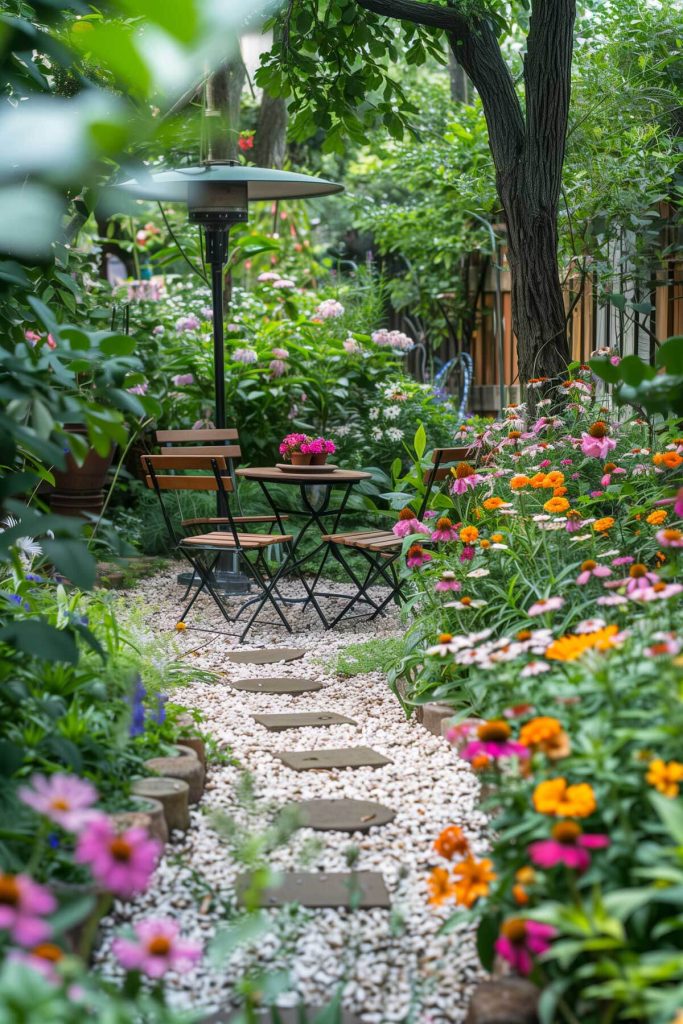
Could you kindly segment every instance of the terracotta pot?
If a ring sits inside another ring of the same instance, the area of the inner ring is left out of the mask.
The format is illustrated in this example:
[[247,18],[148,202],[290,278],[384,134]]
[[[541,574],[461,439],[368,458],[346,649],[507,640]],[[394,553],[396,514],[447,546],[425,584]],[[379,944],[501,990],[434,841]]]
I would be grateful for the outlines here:
[[[52,511],[65,515],[77,516],[86,513],[97,515],[101,512],[104,504],[104,486],[106,475],[114,456],[114,445],[106,456],[100,456],[93,448],[88,451],[83,465],[78,466],[72,455],[67,455],[65,469],[54,473],[55,487],[50,496],[50,504]],[[84,436],[88,433],[85,425],[75,424],[67,426],[68,432]]]
[[311,455],[311,465],[323,465],[327,462],[328,452],[324,452],[322,453],[315,453]]
[[290,457],[292,465],[310,465],[313,457],[310,453],[295,452],[291,452]]

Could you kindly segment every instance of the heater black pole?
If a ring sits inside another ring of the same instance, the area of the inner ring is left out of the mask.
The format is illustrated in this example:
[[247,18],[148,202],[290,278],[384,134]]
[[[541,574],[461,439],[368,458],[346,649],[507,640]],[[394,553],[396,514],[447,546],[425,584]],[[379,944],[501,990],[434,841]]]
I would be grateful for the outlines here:
[[223,429],[226,425],[225,394],[225,368],[223,306],[223,263],[211,262],[211,273],[213,322],[214,368],[215,398],[215,411],[214,420],[216,428]]

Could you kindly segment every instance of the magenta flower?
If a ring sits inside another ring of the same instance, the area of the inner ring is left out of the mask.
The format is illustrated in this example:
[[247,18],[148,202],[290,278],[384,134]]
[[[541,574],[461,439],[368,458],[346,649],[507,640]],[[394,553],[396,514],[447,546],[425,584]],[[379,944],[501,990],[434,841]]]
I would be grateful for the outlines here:
[[475,758],[484,755],[494,760],[511,757],[517,757],[524,760],[530,756],[530,750],[522,744],[512,740],[494,741],[474,740],[466,745],[459,754],[465,760],[471,761]]
[[173,385],[179,386],[190,385],[194,383],[194,376],[190,373],[182,374],[176,375],[171,378]]
[[594,437],[587,433],[582,433],[581,438],[581,449],[584,454],[588,456],[598,458],[602,460],[606,459],[609,452],[615,448],[617,443],[614,439],[608,436],[598,437]]
[[495,943],[496,952],[511,964],[512,968],[519,974],[526,976],[530,974],[533,968],[533,957],[546,952],[556,934],[556,930],[552,926],[526,919],[507,919],[502,925],[499,937]]
[[459,560],[463,563],[469,562],[474,558],[476,551],[473,545],[464,545],[459,557]]
[[179,938],[179,925],[171,919],[149,919],[138,923],[134,928],[138,940],[116,938],[112,945],[113,952],[123,967],[128,971],[137,970],[155,979],[160,978],[169,971],[184,973],[192,969],[202,956],[202,947],[200,943]]
[[51,928],[42,918],[56,909],[56,901],[48,889],[32,880],[29,876],[21,874],[15,875],[1,873],[0,878],[0,930],[9,931],[11,940],[19,945],[30,947],[42,942],[49,936]]
[[412,534],[421,533],[426,535],[430,535],[430,529],[416,518],[408,519],[403,518],[397,521],[392,528],[392,532],[399,538],[403,538]]
[[683,518],[683,486],[677,493],[674,503],[674,512],[677,517]]
[[537,866],[546,869],[562,864],[573,870],[584,871],[590,866],[590,855],[588,851],[594,849],[604,849],[610,845],[610,838],[603,834],[584,834],[580,826],[572,821],[560,821],[553,827],[550,839],[538,841],[531,844],[528,849],[531,859]]
[[473,489],[485,479],[479,474],[473,472],[468,475],[464,475],[455,479],[451,486],[451,493],[459,495],[465,494],[468,489]]
[[594,577],[599,579],[611,576],[611,568],[597,563],[592,560],[587,560],[582,563],[580,573],[576,579],[576,584],[582,586],[588,583],[591,578]]
[[542,598],[531,605],[527,612],[528,616],[535,616],[561,609],[565,602],[563,598],[559,596],[553,596],[546,598]]
[[97,789],[87,781],[71,775],[57,773],[49,777],[39,774],[33,775],[29,781],[29,786],[21,786],[18,790],[18,798],[28,806],[70,832],[78,832],[86,823],[101,815],[91,806],[98,801]]
[[114,895],[127,897],[144,890],[148,884],[161,852],[161,843],[149,837],[145,829],[137,827],[118,833],[110,820],[102,817],[89,823],[79,837],[74,857],[77,862],[88,866],[95,880]]
[[458,591],[461,589],[461,583],[455,578],[455,574],[451,571],[447,570],[442,573],[440,578],[435,585],[435,591],[439,592]]
[[407,552],[406,563],[409,568],[417,568],[432,560],[432,555],[423,549],[421,545],[416,543],[416,544],[411,545]]
[[436,529],[431,533],[432,540],[439,542],[450,542],[458,540],[458,528],[446,517],[441,517],[436,524]]
[[656,538],[659,544],[663,547],[683,548],[683,531],[676,529],[666,528],[656,532]]

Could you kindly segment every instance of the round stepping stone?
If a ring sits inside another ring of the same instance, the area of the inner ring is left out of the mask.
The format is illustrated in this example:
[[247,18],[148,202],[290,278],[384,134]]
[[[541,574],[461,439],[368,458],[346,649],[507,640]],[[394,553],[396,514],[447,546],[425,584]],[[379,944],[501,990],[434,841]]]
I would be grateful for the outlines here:
[[260,665],[292,661],[302,658],[306,653],[305,649],[283,648],[279,648],[271,649],[265,648],[255,650],[231,652],[227,654],[227,660],[237,663],[246,664],[255,664]]
[[302,827],[308,827],[318,831],[367,832],[371,827],[384,825],[394,820],[396,813],[393,809],[376,802],[348,799],[312,799],[288,805],[298,813]]
[[233,689],[254,693],[285,694],[298,694],[317,691],[322,689],[322,683],[311,679],[291,677],[268,677],[270,678],[238,680],[230,683]]

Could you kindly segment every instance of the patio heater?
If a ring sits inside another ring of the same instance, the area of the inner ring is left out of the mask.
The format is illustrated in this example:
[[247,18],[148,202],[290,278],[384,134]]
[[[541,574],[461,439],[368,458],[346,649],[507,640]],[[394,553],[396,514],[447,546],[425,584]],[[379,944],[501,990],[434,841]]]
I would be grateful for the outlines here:
[[[116,187],[135,199],[187,204],[189,222],[195,224],[203,234],[205,261],[210,269],[212,295],[215,405],[215,427],[221,429],[226,425],[223,278],[229,252],[229,233],[232,226],[248,222],[248,203],[256,201],[273,201],[319,197],[344,191],[342,185],[312,176],[242,164],[229,159],[223,162],[211,161],[204,164],[143,174],[120,184]],[[242,593],[248,589],[248,579],[237,571],[233,556],[226,556],[233,559],[232,569],[222,563],[215,576],[223,593]],[[225,514],[219,507],[218,514]]]

